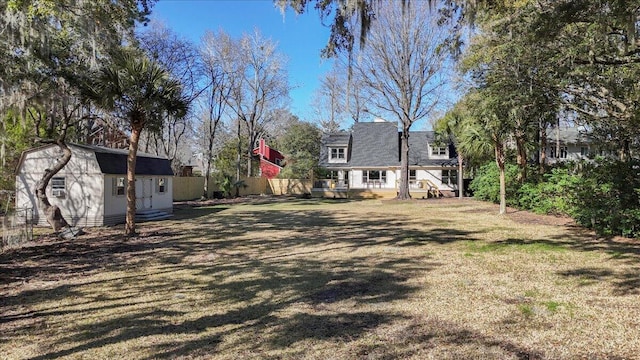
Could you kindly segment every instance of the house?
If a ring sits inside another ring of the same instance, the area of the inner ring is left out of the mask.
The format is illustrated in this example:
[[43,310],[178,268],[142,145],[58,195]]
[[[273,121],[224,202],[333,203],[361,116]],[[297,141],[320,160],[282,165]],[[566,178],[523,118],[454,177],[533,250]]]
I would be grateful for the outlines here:
[[[326,170],[326,176],[314,183],[314,195],[334,197],[351,196],[396,197],[400,176],[400,164],[401,134],[396,123],[377,120],[373,122],[361,122],[354,124],[352,131],[327,134],[322,139],[319,165]],[[441,144],[436,141],[434,131],[411,131],[409,138],[409,183],[411,196],[453,196],[458,190],[458,167],[457,155],[452,144]]]
[[[119,224],[125,222],[126,206],[126,192],[127,150],[106,148],[97,146],[68,144],[73,154],[68,164],[51,179],[46,192],[50,202],[60,208],[64,217],[72,226],[85,227]],[[172,172],[169,160],[153,155],[138,153],[136,168],[136,207],[142,219],[154,215],[165,216],[173,212]],[[16,208],[34,208],[34,221],[39,225],[47,225],[45,216],[38,208],[35,193],[36,182],[44,175],[44,170],[53,166],[56,160],[62,153],[57,145],[48,145],[25,151],[22,155],[16,170]]]
[[591,140],[586,132],[575,127],[554,127],[547,130],[547,142],[545,152],[545,162],[549,164],[553,164],[557,162],[568,161],[574,161],[588,159],[592,154],[594,149]]
[[264,139],[260,139],[257,146],[252,152],[259,157],[260,161],[260,173],[261,177],[270,179],[275,178],[279,174],[282,169],[282,163],[285,157],[281,153],[276,150],[269,147],[266,143]]

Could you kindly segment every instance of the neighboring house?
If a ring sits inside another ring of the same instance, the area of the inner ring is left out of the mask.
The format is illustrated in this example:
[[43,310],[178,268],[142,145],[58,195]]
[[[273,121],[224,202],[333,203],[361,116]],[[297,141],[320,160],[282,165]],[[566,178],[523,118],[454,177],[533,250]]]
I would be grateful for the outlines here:
[[253,151],[254,154],[259,156],[260,160],[260,176],[266,178],[270,179],[275,178],[279,174],[282,169],[282,165],[284,157],[281,153],[276,150],[271,148],[265,143],[264,139],[260,139],[257,147]]
[[[361,122],[354,124],[351,132],[345,132],[326,134],[322,140],[319,165],[327,171],[326,179],[317,180],[314,185],[314,195],[337,196],[342,192],[349,192],[355,196],[391,197],[396,195],[400,179],[400,134],[397,124],[380,120],[372,122]],[[409,138],[409,177],[410,193],[414,196],[453,196],[458,189],[458,166],[457,155],[452,144],[440,144],[436,142],[434,131],[411,131]]]
[[[69,144],[72,156],[68,164],[52,178],[46,191],[51,203],[60,207],[63,216],[72,226],[97,226],[118,224],[125,222],[126,206],[126,192],[127,150],[113,149],[95,146]],[[143,218],[155,215],[166,216],[173,212],[172,172],[169,160],[148,154],[138,153],[136,168],[136,207]],[[34,208],[34,219],[38,225],[47,225],[46,218],[38,208],[35,192],[36,183],[42,178],[45,169],[52,167],[62,154],[57,145],[48,145],[25,151],[21,156],[16,172],[16,208]]]
[[547,143],[545,151],[546,164],[551,164],[564,161],[588,159],[594,152],[593,146],[586,131],[573,127],[569,128],[565,127],[547,129]]

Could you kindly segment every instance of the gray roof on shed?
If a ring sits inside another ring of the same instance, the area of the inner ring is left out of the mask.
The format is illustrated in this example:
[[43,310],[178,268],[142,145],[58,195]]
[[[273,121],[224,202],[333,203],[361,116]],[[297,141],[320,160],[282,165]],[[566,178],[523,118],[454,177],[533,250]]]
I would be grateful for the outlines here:
[[[127,170],[127,162],[128,150],[124,149],[115,149],[89,145],[83,145],[73,144],[73,146],[94,152],[99,166],[103,174],[126,174]],[[156,155],[138,152],[137,154],[136,167],[135,171],[136,175],[159,175],[174,176],[173,171],[169,160]]]

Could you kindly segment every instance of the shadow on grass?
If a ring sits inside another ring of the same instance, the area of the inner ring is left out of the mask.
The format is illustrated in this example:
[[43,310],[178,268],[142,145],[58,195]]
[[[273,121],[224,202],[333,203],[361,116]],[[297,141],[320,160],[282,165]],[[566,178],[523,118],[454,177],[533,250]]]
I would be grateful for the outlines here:
[[584,267],[560,272],[558,274],[564,277],[578,279],[578,286],[587,286],[599,282],[609,282],[614,288],[613,295],[633,295],[640,294],[640,273],[635,269],[617,272],[607,268],[594,268]]
[[190,207],[183,207],[174,209],[172,220],[176,221],[187,220],[193,220],[204,217],[207,217],[230,208],[230,206],[226,205],[212,205],[214,206]]
[[[420,250],[429,245],[477,240],[477,232],[447,228],[437,221],[407,219],[383,212],[374,212],[356,217],[345,206],[344,211],[323,209],[318,200],[298,200],[293,211],[262,205],[249,207],[219,206],[179,210],[171,222],[140,225],[145,235],[133,240],[109,235],[81,238],[72,242],[54,241],[0,254],[1,286],[43,278],[56,282],[52,288],[16,291],[0,303],[0,314],[11,313],[5,322],[14,332],[27,331],[18,321],[25,317],[84,316],[104,309],[117,310],[107,320],[98,318],[89,325],[79,326],[36,359],[49,359],[65,356],[84,356],[87,351],[118,343],[160,335],[194,335],[148,345],[149,358],[167,358],[212,355],[226,336],[239,345],[253,342],[255,348],[281,348],[308,339],[355,339],[370,331],[398,320],[398,315],[373,305],[404,300],[421,288],[406,281],[416,274],[430,271],[441,265],[430,260],[427,252]],[[536,359],[538,354],[510,343],[486,337],[449,324],[449,332],[434,332],[425,326],[410,339],[435,338],[453,345],[472,340],[488,347],[498,347],[520,359],[524,353]],[[79,286],[103,282],[112,288],[117,281],[121,297],[132,299],[120,309],[105,301],[117,299],[116,294],[106,299],[96,298],[86,301],[87,307],[56,307],[55,301],[81,296]],[[213,313],[194,317],[185,310],[168,310],[165,306],[188,305],[169,299],[180,290],[201,294],[206,305]],[[136,268],[151,268],[155,270],[125,278],[68,283],[72,279],[111,270],[128,271]],[[144,310],[130,310],[129,305],[142,305],[135,294],[167,294],[168,301],[148,305]],[[576,242],[556,240],[538,241],[533,244],[574,248]],[[639,287],[635,278],[629,278],[627,287]],[[148,281],[150,276],[163,275],[162,280]],[[339,308],[329,313],[319,311],[333,306]],[[510,240],[504,245],[517,246],[519,240]],[[191,273],[191,278],[183,279],[177,273]],[[348,303],[355,310],[346,311],[341,307]],[[427,232],[417,225],[432,225]],[[332,258],[333,252],[340,252],[342,258]],[[375,307],[369,311],[358,309],[366,306]],[[40,310],[19,310],[31,306]],[[329,200],[333,203],[347,201]]]
[[[610,255],[612,259],[621,261],[635,266],[640,259],[640,241],[620,238],[599,238],[584,229],[571,227],[569,232],[562,236],[553,237],[547,240],[532,240],[510,239],[480,246],[481,248],[502,249],[506,247],[515,248],[525,251],[536,252],[564,251],[569,250],[585,252],[602,252]],[[610,283],[614,288],[613,295],[627,295],[640,293],[640,275],[635,268],[622,271],[615,271],[611,268],[589,268],[582,267],[559,272],[559,275],[569,278],[575,278],[579,280],[579,285],[584,286],[603,281]]]
[[[308,338],[350,338],[390,321],[395,317],[382,311],[350,313],[298,315],[284,319],[274,314],[298,306],[332,306],[344,303],[365,304],[392,302],[406,298],[417,289],[405,282],[413,271],[427,271],[439,265],[428,261],[424,254],[402,259],[392,252],[390,257],[383,254],[360,254],[338,260],[319,260],[316,256],[335,251],[351,252],[375,246],[390,250],[471,239],[473,233],[439,228],[426,232],[412,228],[411,222],[392,215],[371,214],[370,218],[356,219],[350,214],[339,214],[316,207],[317,202],[301,201],[297,206],[311,203],[308,210],[280,210],[259,206],[246,211],[240,207],[223,216],[216,215],[229,207],[194,208],[178,214],[172,223],[140,225],[142,236],[134,239],[106,235],[69,242],[55,241],[0,255],[0,268],[13,279],[4,280],[5,285],[20,279],[31,281],[41,278],[51,280],[53,288],[18,291],[5,298],[0,309],[3,314],[11,309],[11,317],[7,317],[5,325],[15,323],[14,331],[20,331],[20,320],[64,316],[88,316],[93,312],[110,310],[111,316],[106,320],[97,320],[62,338],[53,349],[35,359],[48,359],[74,355],[130,340],[165,334],[196,334],[212,330],[216,335],[168,344],[159,343],[149,358],[171,358],[177,355],[197,354],[203,342],[214,348],[225,335],[259,331],[266,328],[278,328],[295,336],[292,341],[275,335],[265,340],[267,347]],[[131,310],[128,306],[141,304],[134,294],[163,293],[172,294],[185,289],[203,292],[211,301],[208,305],[220,304],[221,313],[189,319],[182,313],[165,310]],[[102,282],[106,292],[118,289],[131,298],[118,308],[113,302],[116,296],[82,303],[86,306],[56,307],[55,302],[70,298],[83,298],[78,287]],[[162,281],[150,282],[144,278],[113,279],[68,283],[71,279],[105,271],[147,267],[152,264],[159,269],[146,275],[165,275]],[[190,282],[170,274],[187,270],[209,280],[204,283]],[[17,306],[34,306],[40,309],[16,311]],[[252,303],[235,309],[223,304]],[[301,320],[313,320],[314,328],[305,327]],[[289,294],[288,298],[277,298],[276,294]],[[234,330],[219,330],[230,326],[235,326]],[[265,293],[275,294],[273,298],[265,297]]]

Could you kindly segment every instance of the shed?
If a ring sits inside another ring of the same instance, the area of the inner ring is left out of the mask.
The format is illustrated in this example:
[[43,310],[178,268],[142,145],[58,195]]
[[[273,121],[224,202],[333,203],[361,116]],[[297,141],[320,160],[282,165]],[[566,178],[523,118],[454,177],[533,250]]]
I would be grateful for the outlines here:
[[[73,226],[86,227],[118,224],[125,222],[126,206],[126,175],[128,150],[107,148],[96,146],[69,144],[72,154],[70,161],[49,183],[46,192],[51,203],[58,206],[66,220]],[[172,180],[173,172],[168,159],[145,153],[138,153],[136,165],[136,208],[138,212],[156,211],[171,214],[173,210]],[[34,208],[34,221],[39,225],[47,225],[46,218],[38,208],[35,193],[36,184],[43,176],[45,169],[51,168],[62,154],[58,146],[52,144],[28,150],[22,154],[16,171],[16,208]]]

